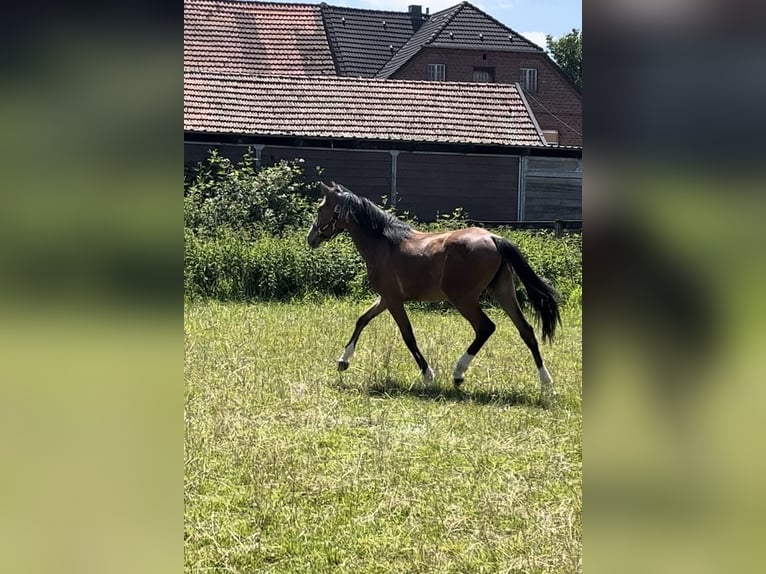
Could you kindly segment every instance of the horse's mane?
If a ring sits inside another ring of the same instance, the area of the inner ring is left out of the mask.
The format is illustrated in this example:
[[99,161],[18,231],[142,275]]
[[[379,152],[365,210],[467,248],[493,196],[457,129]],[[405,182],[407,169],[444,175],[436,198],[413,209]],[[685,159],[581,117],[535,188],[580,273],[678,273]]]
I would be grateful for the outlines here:
[[397,243],[410,237],[414,231],[414,229],[391,214],[384,211],[367,199],[356,195],[345,187],[337,185],[344,192],[340,204],[341,208],[340,217],[349,217],[355,221],[364,232],[374,237],[383,237],[391,243]]

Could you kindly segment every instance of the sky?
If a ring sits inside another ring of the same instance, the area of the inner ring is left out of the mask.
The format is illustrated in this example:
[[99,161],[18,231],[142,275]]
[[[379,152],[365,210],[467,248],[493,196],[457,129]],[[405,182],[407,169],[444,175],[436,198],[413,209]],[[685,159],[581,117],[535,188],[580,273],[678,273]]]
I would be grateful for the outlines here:
[[[469,0],[473,4],[502,23],[545,49],[546,43],[545,38],[548,33],[557,38],[569,32],[574,28],[582,30],[582,0]],[[420,4],[424,9],[429,8],[432,13],[457,4],[461,0],[325,0],[328,4],[370,9],[406,11],[409,4]],[[311,4],[314,0],[297,0]]]

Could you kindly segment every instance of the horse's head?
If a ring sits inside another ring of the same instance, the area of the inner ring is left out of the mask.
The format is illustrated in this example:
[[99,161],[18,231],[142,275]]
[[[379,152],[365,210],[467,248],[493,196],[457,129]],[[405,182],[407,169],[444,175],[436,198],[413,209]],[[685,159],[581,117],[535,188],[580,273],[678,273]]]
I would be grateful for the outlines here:
[[308,243],[311,248],[316,248],[324,242],[333,238],[345,229],[345,223],[341,215],[343,194],[346,192],[342,186],[332,181],[329,187],[320,181],[320,186],[323,196],[318,208],[316,217],[309,231],[307,238]]

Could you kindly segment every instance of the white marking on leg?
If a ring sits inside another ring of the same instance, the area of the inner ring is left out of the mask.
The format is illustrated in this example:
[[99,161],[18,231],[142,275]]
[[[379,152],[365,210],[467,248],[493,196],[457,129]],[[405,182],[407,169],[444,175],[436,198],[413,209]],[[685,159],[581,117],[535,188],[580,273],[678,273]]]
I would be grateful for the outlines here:
[[545,392],[550,392],[553,388],[553,380],[545,365],[544,364],[540,367],[539,372],[541,384],[541,389]]
[[430,366],[427,366],[426,370],[423,373],[423,378],[426,383],[431,383],[433,382],[435,377],[434,372]]
[[463,379],[466,371],[474,357],[475,356],[468,353],[464,353],[461,357],[457,363],[453,374],[453,378],[459,381]]
[[342,355],[339,359],[339,362],[350,362],[350,360],[353,356],[355,351],[355,344],[352,342],[346,346]]

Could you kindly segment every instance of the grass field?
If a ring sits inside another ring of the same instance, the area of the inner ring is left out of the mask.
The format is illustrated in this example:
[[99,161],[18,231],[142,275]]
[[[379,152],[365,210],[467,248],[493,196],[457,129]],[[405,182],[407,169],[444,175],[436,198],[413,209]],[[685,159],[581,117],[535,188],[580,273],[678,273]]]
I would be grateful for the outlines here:
[[554,403],[547,408],[539,401],[537,372],[531,357],[509,320],[497,309],[488,312],[499,328],[470,367],[461,393],[452,388],[451,371],[473,336],[468,323],[454,313],[410,311],[420,349],[438,374],[434,384],[426,386],[387,312],[372,322],[363,334],[349,371],[337,373],[334,363],[366,303],[332,300],[320,303],[264,304],[189,303],[185,312],[185,567],[187,572],[346,572],[351,573],[432,572],[581,572],[581,321],[579,309],[564,312],[564,325],[555,343],[541,350],[559,391]]

